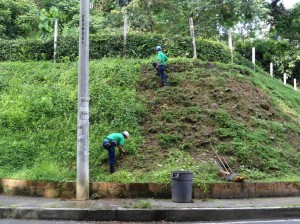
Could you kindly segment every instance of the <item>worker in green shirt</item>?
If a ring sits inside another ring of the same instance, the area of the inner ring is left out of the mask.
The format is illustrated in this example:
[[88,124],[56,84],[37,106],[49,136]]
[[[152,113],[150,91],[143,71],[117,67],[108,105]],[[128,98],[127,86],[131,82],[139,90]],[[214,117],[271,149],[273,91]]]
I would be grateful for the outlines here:
[[123,148],[125,142],[126,141],[124,140],[129,138],[129,133],[126,131],[121,132],[123,133],[112,133],[107,136],[104,140],[103,143],[103,147],[108,151],[109,163],[110,169],[110,173],[114,173],[115,171],[116,156],[115,147],[117,146],[119,150],[120,155],[124,156],[125,152]]
[[157,62],[155,62],[153,63],[153,67],[156,69],[157,73],[161,78],[164,86],[169,86],[168,77],[165,73],[166,66],[166,62],[168,59],[168,58],[162,51],[161,45],[156,47],[157,57]]

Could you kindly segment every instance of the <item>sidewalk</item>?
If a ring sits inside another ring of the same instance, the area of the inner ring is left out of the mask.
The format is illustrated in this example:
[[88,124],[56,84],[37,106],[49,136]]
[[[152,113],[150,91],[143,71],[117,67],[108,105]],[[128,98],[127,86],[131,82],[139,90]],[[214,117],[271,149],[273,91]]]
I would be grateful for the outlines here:
[[196,200],[192,203],[177,203],[164,199],[112,199],[104,199],[80,201],[69,199],[67,200],[55,198],[25,197],[0,195],[0,218],[29,219],[73,220],[104,221],[129,221],[133,222],[152,221],[219,221],[259,219],[300,218],[300,197],[255,198],[249,199],[218,199]]

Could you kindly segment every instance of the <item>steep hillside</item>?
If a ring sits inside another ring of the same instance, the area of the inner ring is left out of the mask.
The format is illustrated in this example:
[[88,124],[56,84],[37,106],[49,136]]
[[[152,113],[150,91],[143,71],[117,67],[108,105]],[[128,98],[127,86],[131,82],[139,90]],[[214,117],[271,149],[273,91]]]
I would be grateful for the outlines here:
[[[300,167],[300,93],[265,74],[255,73],[247,68],[235,65],[202,62],[195,60],[182,59],[170,60],[167,72],[171,87],[162,88],[160,79],[153,70],[150,61],[111,59],[90,62],[90,163],[91,181],[154,182],[170,182],[170,171],[184,169],[193,171],[196,183],[212,181],[223,181],[217,175],[218,169],[214,163],[215,156],[213,148],[222,156],[226,157],[234,170],[247,175],[248,180],[295,179]],[[0,146],[1,150],[0,161],[0,177],[51,180],[76,180],[77,82],[77,63],[54,64],[46,62],[32,63],[2,63],[0,77],[1,106],[0,123]],[[101,146],[102,139],[111,132],[118,132],[125,130],[130,131],[131,139],[124,145],[127,152],[125,158],[118,158],[117,172],[112,175],[108,173],[107,153]]]
[[120,170],[124,166],[132,172],[141,172],[151,180],[167,181],[168,173],[175,169],[189,169],[193,171],[197,180],[213,181],[220,180],[217,176],[217,169],[214,163],[215,154],[213,148],[229,160],[231,165],[234,170],[247,175],[249,179],[263,180],[273,178],[283,178],[287,176],[292,176],[299,171],[300,155],[300,143],[299,111],[300,95],[291,88],[284,86],[279,80],[273,80],[264,74],[255,74],[247,68],[222,64],[191,62],[175,62],[170,65],[168,71],[171,87],[162,89],[160,80],[149,65],[142,67],[141,76],[137,87],[140,94],[144,96],[148,111],[140,121],[145,142],[140,149],[140,153],[125,162],[120,162]]

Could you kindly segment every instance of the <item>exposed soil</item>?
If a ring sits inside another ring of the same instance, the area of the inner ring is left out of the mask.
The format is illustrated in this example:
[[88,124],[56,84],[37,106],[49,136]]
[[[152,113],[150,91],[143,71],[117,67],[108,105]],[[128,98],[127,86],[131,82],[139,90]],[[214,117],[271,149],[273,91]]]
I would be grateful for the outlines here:
[[[163,88],[160,77],[155,74],[150,65],[142,68],[140,81],[138,85],[138,91],[145,99],[147,106],[148,112],[140,121],[145,142],[143,147],[139,156],[125,161],[121,161],[122,165],[133,168],[131,170],[140,169],[146,172],[152,169],[153,164],[164,162],[168,155],[170,148],[176,148],[182,150],[188,151],[193,159],[198,162],[208,162],[215,158],[215,154],[211,147],[219,144],[228,142],[230,145],[230,139],[223,139],[217,136],[216,131],[216,124],[214,120],[211,116],[212,111],[224,110],[234,119],[239,121],[251,131],[253,128],[253,118],[264,120],[282,122],[282,118],[274,106],[269,96],[249,81],[240,80],[230,74],[230,70],[227,71],[214,64],[209,63],[202,65],[197,63],[192,65],[180,64],[171,64],[168,69],[167,73],[169,77],[170,87]],[[300,138],[299,134],[290,135],[291,138]],[[232,155],[221,155],[228,158]],[[240,165],[237,160],[236,167]],[[255,163],[260,163],[258,158]],[[247,76],[247,71],[243,73]]]

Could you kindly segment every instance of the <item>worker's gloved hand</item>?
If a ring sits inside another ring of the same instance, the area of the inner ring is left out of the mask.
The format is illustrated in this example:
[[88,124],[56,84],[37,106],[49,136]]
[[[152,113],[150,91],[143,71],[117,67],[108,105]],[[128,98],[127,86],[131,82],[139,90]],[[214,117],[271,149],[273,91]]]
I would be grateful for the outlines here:
[[125,150],[123,150],[121,151],[122,155],[123,156],[127,155],[126,154]]

